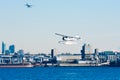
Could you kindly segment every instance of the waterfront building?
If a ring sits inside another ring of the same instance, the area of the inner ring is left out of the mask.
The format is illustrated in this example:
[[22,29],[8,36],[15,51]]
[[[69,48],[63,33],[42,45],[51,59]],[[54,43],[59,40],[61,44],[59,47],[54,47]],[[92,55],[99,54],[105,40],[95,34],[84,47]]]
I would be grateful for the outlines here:
[[45,54],[38,54],[34,56],[33,59],[34,59],[36,63],[42,63],[45,56]]
[[14,53],[15,51],[15,46],[14,45],[10,45],[9,47],[9,51],[10,53]]
[[106,51],[99,53],[99,59],[101,63],[106,62],[117,61],[117,54],[116,56],[115,52],[111,51]]
[[5,54],[5,48],[6,46],[4,42],[2,42],[2,54]]
[[19,64],[23,62],[23,60],[21,56],[20,56],[16,53],[13,55],[7,55],[1,54],[0,57],[0,64]]
[[12,62],[12,55],[8,55],[0,54],[0,64],[11,64]]
[[78,62],[78,60],[82,59],[81,56],[81,54],[69,54],[65,53],[67,54],[61,54],[57,55],[57,61],[61,63],[73,63],[76,62],[74,63]]
[[17,51],[18,54],[23,55],[24,55],[24,50],[20,49],[21,50]]
[[[22,56],[23,56],[23,61],[27,63],[29,62],[34,63],[35,61],[34,62],[35,56],[34,58],[35,55],[34,54],[26,53],[23,55],[25,56],[21,55],[21,53],[18,54]],[[23,54],[23,53],[22,52],[22,54]]]
[[120,63],[120,52],[115,52],[115,53],[117,57],[117,61],[119,61]]
[[23,56],[22,56],[17,53],[15,53],[12,57],[12,63],[15,64],[23,63]]
[[81,54],[82,52],[82,60],[91,60],[92,55],[92,51],[91,46],[90,44],[84,44],[82,47]]

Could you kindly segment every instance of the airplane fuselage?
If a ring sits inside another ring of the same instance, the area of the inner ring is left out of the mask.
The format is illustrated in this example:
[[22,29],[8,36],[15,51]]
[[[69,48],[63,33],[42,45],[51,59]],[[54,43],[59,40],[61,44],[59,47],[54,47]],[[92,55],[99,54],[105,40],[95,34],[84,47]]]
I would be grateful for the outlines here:
[[76,41],[78,39],[66,37],[63,37],[62,40],[65,41]]

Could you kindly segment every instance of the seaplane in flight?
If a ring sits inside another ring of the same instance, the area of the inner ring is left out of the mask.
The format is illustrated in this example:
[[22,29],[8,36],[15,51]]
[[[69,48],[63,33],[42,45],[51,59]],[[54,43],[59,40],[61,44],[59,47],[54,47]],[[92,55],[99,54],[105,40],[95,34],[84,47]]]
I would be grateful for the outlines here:
[[76,35],[77,36],[69,36],[56,33],[54,34],[57,35],[62,36],[62,41],[57,42],[59,43],[71,45],[72,44],[77,44],[77,40],[81,39],[80,36]]
[[30,4],[26,3],[25,5],[27,8],[31,8],[33,6]]

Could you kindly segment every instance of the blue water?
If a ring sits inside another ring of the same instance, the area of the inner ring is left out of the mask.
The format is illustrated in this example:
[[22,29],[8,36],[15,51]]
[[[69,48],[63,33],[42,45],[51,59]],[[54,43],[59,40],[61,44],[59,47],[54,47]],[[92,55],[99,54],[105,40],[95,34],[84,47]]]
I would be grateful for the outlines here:
[[120,80],[120,68],[118,67],[37,67],[33,68],[0,68],[0,80]]

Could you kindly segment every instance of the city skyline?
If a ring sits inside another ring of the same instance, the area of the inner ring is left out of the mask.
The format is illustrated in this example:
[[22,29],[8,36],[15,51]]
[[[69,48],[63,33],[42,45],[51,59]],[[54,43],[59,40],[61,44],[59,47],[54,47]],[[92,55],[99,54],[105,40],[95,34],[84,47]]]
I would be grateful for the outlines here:
[[[120,43],[119,45],[120,39],[120,31],[119,33],[120,27],[120,22],[119,24],[120,18],[120,10],[119,12],[120,4],[119,6],[120,1],[118,0],[112,1],[114,0],[105,0],[107,1],[102,0],[98,1],[94,0],[88,0],[84,1],[74,0],[76,1],[70,0],[62,0],[58,1],[54,0],[40,1],[31,1],[33,0],[25,1],[24,0],[18,1],[11,1],[3,0],[5,1],[1,1],[0,6],[1,13],[0,14],[1,19],[0,20],[1,24],[0,25],[0,45],[2,45],[2,41],[4,41],[7,45],[12,44],[10,43],[15,44],[16,48],[16,50],[23,49],[26,51],[24,52],[37,53],[41,52],[50,53],[51,49],[55,48],[60,52],[64,52],[79,53],[83,44],[86,43],[91,45],[93,49],[97,47],[100,51],[103,50],[116,50],[120,51]],[[60,33],[66,35],[70,35],[75,36],[76,34],[80,35],[81,39],[78,44],[74,45],[63,45],[58,43],[61,39],[61,37],[57,37],[54,33],[57,33],[55,32]],[[33,5],[33,7],[31,8],[26,8],[25,3],[29,3]]]

